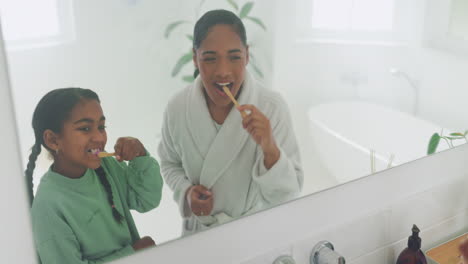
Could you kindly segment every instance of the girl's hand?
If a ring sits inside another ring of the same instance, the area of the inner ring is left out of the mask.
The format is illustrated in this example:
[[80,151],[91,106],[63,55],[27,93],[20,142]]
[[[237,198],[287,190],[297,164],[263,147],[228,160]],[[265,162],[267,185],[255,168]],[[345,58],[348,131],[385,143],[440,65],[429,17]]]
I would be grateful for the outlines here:
[[143,145],[138,139],[130,137],[122,137],[117,140],[117,141],[114,147],[116,158],[119,161],[128,161],[132,160],[136,157],[142,156],[146,155],[146,151]]
[[136,251],[151,247],[156,246],[156,245],[154,241],[151,237],[147,236],[144,237],[137,241],[132,245],[133,249]]
[[247,105],[242,105],[236,109],[240,111],[250,111],[250,114],[245,117],[242,122],[244,128],[251,136],[258,145],[262,148],[264,155],[264,164],[267,169],[270,169],[278,160],[280,156],[280,152],[275,142],[275,141],[269,119],[259,110],[253,105]]
[[189,207],[194,214],[198,216],[205,216],[210,215],[213,208],[213,196],[212,192],[208,190],[205,186],[201,185],[196,185],[189,188],[187,192],[186,197]]

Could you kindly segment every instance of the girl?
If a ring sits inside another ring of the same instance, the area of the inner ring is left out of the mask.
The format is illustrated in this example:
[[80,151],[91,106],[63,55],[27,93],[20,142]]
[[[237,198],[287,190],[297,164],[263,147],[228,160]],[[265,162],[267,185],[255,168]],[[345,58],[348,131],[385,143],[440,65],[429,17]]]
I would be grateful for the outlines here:
[[[26,173],[30,198],[32,205],[32,219],[35,242],[39,256],[43,264],[54,263],[80,264],[85,263],[100,263],[110,261],[130,254],[138,250],[155,245],[153,240],[149,237],[140,238],[129,209],[134,209],[140,212],[146,212],[158,206],[161,198],[162,180],[157,161],[150,156],[138,139],[129,137],[119,138],[114,148],[116,157],[99,158],[96,153],[105,149],[107,139],[104,115],[97,94],[90,90],[78,88],[66,88],[51,91],[42,98],[34,111],[32,124],[35,135],[35,143],[29,158]],[[36,160],[41,151],[41,146],[48,150],[53,157],[53,163],[48,171],[42,178],[33,202],[32,176]],[[128,165],[123,161],[130,161]]]
[[[245,28],[241,20],[233,13],[223,10],[214,10],[206,13],[197,22],[194,29],[193,52],[193,60],[197,70],[195,75],[200,74],[193,84],[176,95],[168,104],[164,117],[161,142],[158,149],[161,160],[161,173],[174,193],[174,197],[180,208],[184,221],[184,234],[189,234],[294,198],[298,196],[302,188],[303,176],[298,149],[287,106],[279,94],[263,88],[245,71],[249,59]],[[229,98],[223,91],[222,86],[226,86],[242,105],[236,110]],[[237,110],[251,112],[243,120]]]

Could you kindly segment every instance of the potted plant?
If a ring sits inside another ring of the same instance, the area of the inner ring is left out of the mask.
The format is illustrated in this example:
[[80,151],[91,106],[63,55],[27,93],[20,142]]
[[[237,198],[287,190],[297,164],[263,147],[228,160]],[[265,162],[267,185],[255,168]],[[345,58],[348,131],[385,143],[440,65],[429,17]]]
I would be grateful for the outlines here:
[[449,148],[453,148],[454,146],[454,141],[463,140],[468,143],[468,130],[464,132],[457,132],[451,133],[447,136],[443,136],[443,130],[440,134],[438,133],[434,133],[430,139],[429,141],[427,153],[429,155],[435,153],[439,144],[442,139],[446,142]]

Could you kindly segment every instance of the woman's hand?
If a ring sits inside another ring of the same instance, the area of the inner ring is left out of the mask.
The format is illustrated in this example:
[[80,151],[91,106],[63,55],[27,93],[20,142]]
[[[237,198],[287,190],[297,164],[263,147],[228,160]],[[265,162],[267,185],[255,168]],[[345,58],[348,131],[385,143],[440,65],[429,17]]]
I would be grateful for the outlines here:
[[269,119],[259,110],[253,105],[246,104],[248,105],[242,105],[237,109],[240,111],[250,111],[250,114],[245,117],[242,122],[244,128],[251,136],[258,145],[262,148],[264,155],[264,164],[267,169],[269,169],[279,160],[280,154],[279,148],[276,145],[272,130]]
[[208,190],[205,186],[201,185],[194,185],[188,189],[187,194],[186,192],[186,197],[189,207],[194,214],[198,216],[205,216],[210,215],[213,208],[213,196],[212,192]]
[[156,246],[156,245],[152,238],[148,236],[146,236],[137,241],[132,245],[133,249],[136,251],[151,247]]
[[143,145],[138,139],[130,137],[122,137],[117,140],[117,141],[114,147],[116,158],[119,161],[129,161],[134,159],[135,157],[142,156],[146,155],[146,151]]

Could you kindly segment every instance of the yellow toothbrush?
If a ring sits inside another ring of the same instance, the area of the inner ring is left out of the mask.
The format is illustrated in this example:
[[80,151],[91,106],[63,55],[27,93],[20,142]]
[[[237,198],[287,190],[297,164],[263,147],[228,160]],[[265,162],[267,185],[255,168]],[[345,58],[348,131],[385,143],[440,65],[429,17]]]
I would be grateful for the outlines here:
[[[229,89],[225,86],[223,86],[223,90],[228,96],[237,108],[238,107],[240,106],[236,99],[234,97],[231,93]],[[247,113],[243,112],[245,111],[240,111],[242,118],[243,118],[247,117]]]
[[115,153],[100,152],[96,155],[100,158],[107,157],[115,156],[116,155]]

